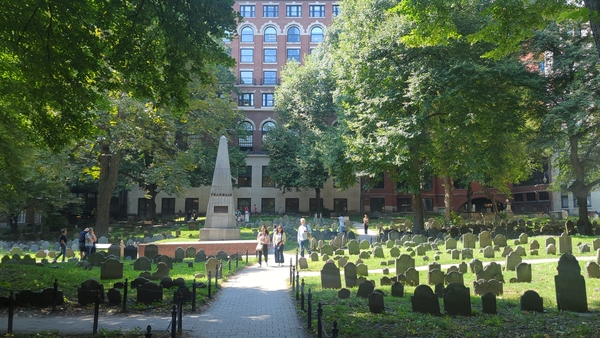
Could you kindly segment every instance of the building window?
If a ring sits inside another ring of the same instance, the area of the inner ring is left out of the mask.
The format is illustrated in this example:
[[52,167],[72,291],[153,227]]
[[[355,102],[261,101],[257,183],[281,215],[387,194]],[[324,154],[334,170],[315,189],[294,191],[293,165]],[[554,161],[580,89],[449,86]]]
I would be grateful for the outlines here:
[[240,188],[243,187],[251,187],[252,185],[252,166],[247,166],[245,172],[239,174],[238,179],[238,185]]
[[254,105],[254,94],[252,93],[242,93],[239,97],[239,106],[244,106],[253,107]]
[[285,201],[285,212],[288,213],[298,213],[299,211],[299,199],[297,198],[286,198]]
[[332,16],[335,17],[339,16],[340,12],[340,6],[335,4],[332,7]]
[[322,210],[323,210],[323,200],[321,197],[319,200],[319,204],[317,205],[316,201],[318,201],[314,198],[309,198],[309,211],[312,213]]
[[429,198],[424,198],[423,201],[423,206],[425,211],[432,212],[433,210],[433,199]]
[[311,42],[315,42],[315,43],[324,41],[323,40],[323,30],[322,28],[317,26],[311,29],[310,40]]
[[266,28],[264,32],[264,42],[276,42],[277,40],[277,33],[276,29],[270,26]]
[[[142,219],[146,219],[148,215],[148,211],[147,200],[146,198],[138,198],[138,210],[137,214],[138,218]],[[24,223],[25,220],[23,218],[23,222],[20,223]]]
[[400,212],[412,212],[412,202],[411,198],[397,198],[397,211]]
[[263,17],[278,17],[278,5],[264,5],[263,8]]
[[262,106],[265,107],[273,107],[274,101],[274,94],[272,93],[263,93],[262,96]]
[[246,136],[238,139],[239,146],[242,151],[252,151],[253,147],[253,127],[251,123],[247,121],[245,121],[244,123],[243,121],[243,126],[246,131]]
[[[587,207],[591,207],[592,206],[591,199],[591,194],[588,194],[587,197]],[[573,203],[575,208],[577,208],[579,207],[578,202],[575,196],[573,195]]]
[[536,201],[536,196],[535,192],[527,192],[525,198],[526,196],[526,201]]
[[546,201],[550,200],[549,193],[545,191],[542,191],[538,192],[538,197],[539,201]]
[[164,217],[168,217],[170,218],[175,216],[175,198],[162,198],[161,209],[161,216]]
[[295,27],[290,27],[287,32],[287,42],[290,43],[295,43],[300,42],[300,32],[299,28]]
[[264,49],[264,63],[276,63],[277,59],[277,50],[275,49]]
[[241,48],[240,51],[240,62],[243,63],[253,63],[253,49],[249,48]]
[[514,202],[523,202],[524,200],[523,194],[521,193],[517,193],[519,194],[514,194],[513,197]]
[[268,121],[264,123],[262,127],[262,141],[264,142],[269,131],[275,128],[275,123],[272,122],[272,121]]
[[426,175],[423,179],[422,185],[422,189],[425,190],[432,190],[432,179],[431,175]]
[[333,203],[333,211],[337,213],[346,213],[347,211],[347,199],[345,198],[334,198]]
[[249,212],[252,212],[251,205],[251,198],[238,198],[237,203],[237,210],[241,211],[243,215],[247,207]]
[[253,5],[241,5],[240,8],[240,15],[244,17],[255,17],[255,6]]
[[318,17],[320,18],[325,17],[325,6],[323,5],[310,5],[309,8],[309,17]]
[[287,49],[287,59],[290,60],[295,60],[298,62],[300,62],[300,49]]
[[569,201],[568,194],[564,193],[561,193],[561,208],[569,208]]
[[240,71],[240,83],[243,84],[254,84],[253,77],[253,71]]
[[302,15],[302,6],[300,5],[287,5],[286,8],[286,17],[301,17]]
[[385,198],[370,198],[370,211],[373,212],[385,212]]
[[272,178],[271,177],[270,168],[267,166],[262,166],[262,187],[275,187],[275,184]]
[[384,189],[385,187],[385,177],[383,173],[382,173],[378,175],[380,177],[376,177],[369,179],[370,187],[372,189]]
[[240,41],[243,42],[254,42],[254,32],[252,28],[247,26],[242,28],[241,33]]
[[275,212],[275,198],[262,198],[261,201],[261,213],[266,214],[264,213],[270,214],[274,214]]
[[263,84],[268,85],[276,85],[277,83],[277,72],[275,71],[264,71],[263,74]]

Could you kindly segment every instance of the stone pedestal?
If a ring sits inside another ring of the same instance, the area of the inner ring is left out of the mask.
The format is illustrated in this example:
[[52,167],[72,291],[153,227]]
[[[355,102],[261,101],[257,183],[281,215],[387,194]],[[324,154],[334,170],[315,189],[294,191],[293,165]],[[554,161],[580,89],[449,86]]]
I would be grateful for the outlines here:
[[228,229],[210,228],[200,229],[200,240],[203,241],[231,240],[240,239],[240,229]]

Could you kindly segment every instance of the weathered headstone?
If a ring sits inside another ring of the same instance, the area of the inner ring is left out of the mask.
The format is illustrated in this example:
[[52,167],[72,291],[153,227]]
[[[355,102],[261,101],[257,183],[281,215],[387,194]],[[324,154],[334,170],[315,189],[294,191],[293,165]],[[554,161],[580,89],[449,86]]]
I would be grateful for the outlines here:
[[510,270],[515,270],[515,268],[518,264],[522,262],[522,257],[516,252],[511,252],[506,256],[505,265],[507,271]]
[[496,297],[496,295],[490,292],[488,292],[483,295],[482,296],[482,313],[491,314],[497,314]]
[[411,298],[412,312],[418,312],[428,314],[440,314],[439,301],[438,297],[434,294],[432,289],[427,285],[420,285],[415,288],[414,294]]
[[444,303],[444,309],[447,314],[452,315],[462,315],[471,316],[470,290],[461,283],[451,283],[445,288],[443,297]]
[[555,285],[558,310],[580,312],[587,312],[588,310],[586,290],[584,277],[580,273],[580,267],[576,258],[569,253],[561,254],[557,267],[558,275],[555,276]]
[[367,298],[374,290],[374,284],[369,281],[365,281],[359,284],[356,296],[362,298]]
[[458,283],[464,285],[464,279],[463,274],[457,271],[449,271],[445,276],[445,280],[446,284]]
[[555,245],[551,243],[552,244],[548,244],[546,248],[546,254],[548,254],[555,255],[556,253],[556,249]]
[[202,249],[201,249],[196,253],[194,261],[197,262],[205,262],[207,258],[204,250]]
[[428,285],[435,285],[439,283],[444,283],[445,279],[445,275],[444,274],[441,270],[437,269],[434,269],[429,271],[428,278]]
[[457,243],[455,239],[453,238],[448,238],[445,242],[445,246],[446,250],[450,250],[458,248],[457,247]]
[[404,297],[404,286],[403,284],[399,282],[396,282],[392,284],[391,291],[391,295],[394,297]]
[[124,264],[120,260],[111,258],[101,263],[100,270],[100,280],[107,279],[123,279],[123,272]]
[[411,267],[415,268],[415,263],[414,258],[407,254],[402,254],[396,261],[395,267],[396,269],[396,274],[404,274],[404,273],[407,269]]
[[144,256],[143,257],[139,257],[135,262],[134,260],[133,266],[135,271],[150,271],[151,269],[151,260]]
[[520,263],[515,266],[517,282],[521,283],[531,283],[532,277],[532,269],[531,264],[523,262]]
[[383,292],[373,292],[368,295],[368,300],[369,308],[371,313],[382,313],[384,310],[384,296]]
[[528,311],[543,312],[543,300],[536,291],[528,290],[521,296],[520,301],[521,310]]
[[559,238],[559,253],[562,254],[567,253],[571,253],[573,252],[572,247],[572,240],[570,236],[566,233],[562,233],[560,237]]
[[356,255],[360,254],[360,246],[357,240],[350,240],[347,244],[349,255]]
[[153,282],[146,282],[141,286],[137,288],[137,302],[145,304],[151,304],[155,302],[162,302],[163,298],[163,286]]
[[328,262],[324,264],[324,265],[321,271],[321,278],[322,288],[326,288],[341,289],[341,283],[340,272],[339,268],[334,263]]
[[482,231],[479,235],[479,247],[481,248],[485,248],[492,245],[492,241],[491,234],[489,231]]
[[158,255],[158,246],[153,244],[148,244],[150,245],[146,245],[144,252],[144,256],[149,258],[152,259],[156,256]]
[[586,270],[588,279],[589,278],[600,278],[600,266],[595,262],[591,261],[586,264]]

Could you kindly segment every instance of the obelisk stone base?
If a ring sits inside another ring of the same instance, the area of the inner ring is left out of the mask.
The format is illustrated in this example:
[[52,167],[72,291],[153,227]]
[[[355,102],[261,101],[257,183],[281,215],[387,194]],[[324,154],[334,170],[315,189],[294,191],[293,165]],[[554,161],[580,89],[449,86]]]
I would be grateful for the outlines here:
[[201,241],[227,240],[236,240],[240,239],[240,229],[210,228],[200,229],[200,237],[199,235]]

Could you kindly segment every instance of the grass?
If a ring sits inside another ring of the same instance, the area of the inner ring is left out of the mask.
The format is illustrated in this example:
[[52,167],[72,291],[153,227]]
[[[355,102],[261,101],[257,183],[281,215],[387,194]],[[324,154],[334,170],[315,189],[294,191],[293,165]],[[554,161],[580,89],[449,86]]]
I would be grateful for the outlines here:
[[[600,299],[597,295],[600,290],[600,279],[587,278],[585,267],[587,260],[579,259],[582,274],[585,278],[589,312],[585,314],[557,311],[554,283],[557,263],[532,264],[533,283],[509,283],[510,278],[516,277],[516,271],[502,271],[505,280],[504,294],[497,297],[497,305],[498,315],[481,314],[481,297],[473,293],[472,286],[475,276],[469,270],[464,276],[465,285],[471,289],[471,300],[472,316],[433,316],[412,312],[410,297],[414,292],[415,287],[405,286],[405,298],[391,297],[391,286],[381,286],[380,280],[384,275],[381,271],[380,261],[394,260],[389,255],[389,249],[384,245],[385,259],[368,258],[362,261],[370,267],[367,279],[374,281],[376,288],[385,292],[385,311],[381,314],[373,314],[369,311],[368,300],[356,297],[357,288],[350,288],[352,295],[349,299],[338,299],[336,290],[322,289],[319,273],[325,262],[313,262],[309,260],[309,269],[301,270],[300,277],[305,281],[305,290],[311,289],[314,310],[320,301],[323,309],[324,327],[329,333],[335,320],[338,324],[340,337],[595,337],[600,337],[600,330],[598,326],[600,319]],[[519,302],[522,294],[528,290],[535,290],[543,298],[545,313],[532,313],[521,311]],[[528,241],[535,239],[541,244],[540,255],[523,257],[524,259],[559,258],[559,255],[546,255],[544,247],[546,236],[535,236]],[[459,264],[462,260],[452,260],[443,245],[439,247],[441,264]],[[573,236],[573,249],[577,252],[576,246],[577,242],[590,243],[596,238],[581,236]],[[505,260],[497,253],[496,259],[485,259],[478,249],[473,249],[474,257],[484,262]],[[415,257],[415,266],[425,268],[430,262],[423,261],[421,257]],[[419,276],[421,284],[427,284],[427,271],[420,269]],[[595,253],[575,254],[578,258],[585,257],[596,258]],[[307,314],[300,309],[298,303],[298,309],[303,321],[307,323]],[[349,261],[355,262],[359,256],[349,256],[346,249],[345,255]],[[317,326],[316,315],[312,315],[313,329]],[[389,277],[393,276],[395,268],[392,264]],[[402,248],[400,253],[409,253],[406,248]],[[440,308],[443,312],[443,301],[440,299]],[[529,253],[529,244],[524,246]],[[345,285],[342,270],[342,285]],[[513,241],[508,242],[514,248]],[[431,250],[428,255],[433,258]]]

